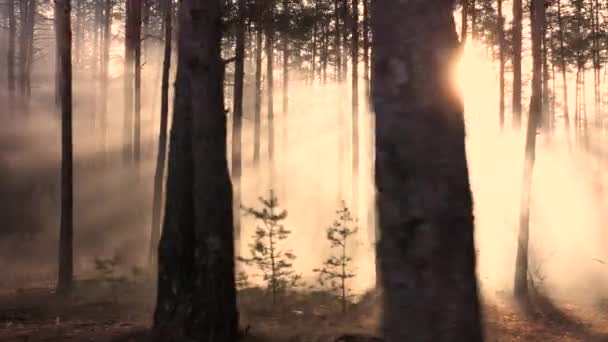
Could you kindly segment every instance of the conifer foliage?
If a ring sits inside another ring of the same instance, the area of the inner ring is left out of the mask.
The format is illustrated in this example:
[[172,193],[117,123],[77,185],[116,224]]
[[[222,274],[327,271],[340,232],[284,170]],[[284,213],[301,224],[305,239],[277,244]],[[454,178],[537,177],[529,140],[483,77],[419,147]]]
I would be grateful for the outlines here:
[[283,242],[289,237],[291,231],[285,227],[283,223],[287,216],[287,210],[280,209],[278,199],[273,190],[270,190],[268,198],[259,197],[261,208],[243,208],[246,215],[252,215],[259,223],[255,230],[253,237],[253,241],[249,246],[250,254],[249,258],[241,257],[238,259],[248,265],[252,265],[256,267],[262,272],[262,276],[268,290],[272,295],[272,303],[276,303],[278,295],[295,286],[302,277],[294,272],[292,263],[296,258],[292,251],[282,247]]

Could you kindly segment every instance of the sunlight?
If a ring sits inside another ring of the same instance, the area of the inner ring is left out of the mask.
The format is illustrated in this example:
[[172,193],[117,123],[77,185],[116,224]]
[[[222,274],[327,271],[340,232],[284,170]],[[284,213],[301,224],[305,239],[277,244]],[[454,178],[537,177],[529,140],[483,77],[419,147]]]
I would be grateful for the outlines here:
[[473,124],[477,127],[496,127],[498,119],[492,113],[497,113],[498,101],[498,81],[495,75],[497,74],[490,55],[484,46],[477,42],[470,40],[466,43],[461,60],[457,68],[456,73],[457,83],[464,100],[466,117],[469,129],[477,130],[469,125]]

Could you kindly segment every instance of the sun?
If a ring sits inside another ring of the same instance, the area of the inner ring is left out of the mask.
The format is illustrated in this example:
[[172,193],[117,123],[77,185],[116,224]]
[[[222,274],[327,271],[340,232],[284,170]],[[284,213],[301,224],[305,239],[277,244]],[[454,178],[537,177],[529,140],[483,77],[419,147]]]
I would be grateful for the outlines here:
[[456,71],[456,81],[457,85],[465,104],[465,114],[469,122],[485,125],[497,120],[498,98],[499,93],[496,66],[486,48],[482,44],[472,40],[468,40],[466,44]]

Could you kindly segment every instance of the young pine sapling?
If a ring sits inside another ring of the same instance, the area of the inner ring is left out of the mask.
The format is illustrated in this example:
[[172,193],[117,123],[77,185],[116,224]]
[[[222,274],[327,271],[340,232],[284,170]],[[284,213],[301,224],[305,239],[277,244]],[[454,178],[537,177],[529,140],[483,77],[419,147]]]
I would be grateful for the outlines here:
[[357,233],[358,229],[356,225],[356,221],[343,201],[341,209],[336,212],[337,218],[331,226],[327,228],[327,238],[331,245],[331,250],[337,251],[324,262],[322,267],[312,271],[319,273],[319,282],[323,287],[328,281],[331,288],[339,299],[342,307],[342,311],[346,312],[348,302],[352,296],[351,291],[347,284],[347,280],[352,278],[356,275],[350,265],[353,259],[347,255],[347,248],[350,237]]
[[298,281],[302,277],[294,273],[292,262],[296,257],[291,250],[284,250],[281,246],[281,242],[288,238],[291,231],[286,228],[282,223],[287,217],[287,211],[279,209],[278,200],[273,191],[271,190],[268,198],[259,198],[262,205],[261,209],[251,208],[243,208],[247,216],[251,215],[260,223],[257,227],[253,236],[254,241],[249,245],[250,251],[250,258],[239,257],[239,260],[249,265],[254,265],[261,271],[268,290],[271,292],[273,305],[276,303],[277,295],[292,287],[296,286]]

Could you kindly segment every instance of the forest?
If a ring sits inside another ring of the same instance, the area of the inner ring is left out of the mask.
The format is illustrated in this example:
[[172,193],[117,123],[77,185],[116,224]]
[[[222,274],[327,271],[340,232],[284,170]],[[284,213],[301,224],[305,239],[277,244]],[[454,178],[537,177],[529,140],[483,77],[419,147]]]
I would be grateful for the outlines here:
[[608,195],[608,1],[598,0],[0,0],[0,297],[0,341],[207,342],[608,341],[608,215],[602,210]]

